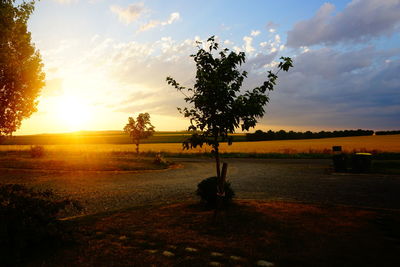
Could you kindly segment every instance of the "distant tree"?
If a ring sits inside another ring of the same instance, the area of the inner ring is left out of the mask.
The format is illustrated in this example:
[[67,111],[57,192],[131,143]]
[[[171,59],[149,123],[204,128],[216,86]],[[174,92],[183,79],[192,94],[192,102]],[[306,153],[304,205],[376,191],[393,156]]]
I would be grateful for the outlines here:
[[[297,132],[291,131],[287,132],[283,130],[277,131],[279,132],[274,132],[270,130],[266,133],[260,130],[255,131],[254,133],[247,133],[245,138],[249,141],[275,140],[299,139],[324,138],[340,137],[355,136],[364,136],[373,135],[374,132],[371,130],[363,130],[359,129],[357,130],[344,130],[329,132],[331,131],[323,131],[314,133],[310,131],[304,132]],[[378,134],[379,132],[375,133]]]
[[128,118],[128,123],[125,125],[124,130],[132,139],[132,140],[136,145],[136,153],[139,154],[139,148],[140,140],[145,139],[153,135],[155,127],[151,124],[150,119],[150,115],[147,113],[140,113],[136,119],[136,121],[131,117]]
[[377,135],[391,135],[400,134],[400,130],[392,130],[390,131],[378,131],[374,133]]
[[287,57],[282,57],[276,73],[268,70],[267,80],[260,86],[240,94],[240,91],[243,81],[247,76],[247,72],[237,70],[245,61],[245,53],[242,52],[236,53],[226,48],[219,51],[219,45],[212,36],[207,41],[208,48],[202,49],[202,43],[198,41],[198,50],[196,54],[190,56],[194,58],[197,70],[195,83],[193,88],[187,88],[182,86],[171,77],[166,78],[168,84],[174,87],[185,95],[185,100],[190,106],[182,109],[178,109],[184,116],[190,119],[190,125],[187,130],[194,132],[183,144],[184,149],[200,146],[206,144],[212,146],[216,162],[216,171],[218,179],[219,189],[223,195],[224,182],[221,178],[221,174],[219,148],[220,141],[228,141],[228,145],[232,143],[232,139],[228,134],[234,133],[239,126],[243,130],[247,130],[256,125],[257,119],[262,117],[265,111],[264,106],[270,100],[266,92],[273,90],[277,79],[277,73],[281,70],[288,71],[292,64],[292,60]]
[[10,135],[19,128],[23,119],[30,117],[32,113],[36,111],[37,103],[36,98],[38,97],[40,90],[44,85],[45,75],[42,70],[43,66],[39,52],[31,41],[31,34],[28,30],[27,25],[28,20],[34,9],[34,1],[23,1],[19,5],[15,5],[16,0],[2,0],[0,3],[0,139],[6,135]]

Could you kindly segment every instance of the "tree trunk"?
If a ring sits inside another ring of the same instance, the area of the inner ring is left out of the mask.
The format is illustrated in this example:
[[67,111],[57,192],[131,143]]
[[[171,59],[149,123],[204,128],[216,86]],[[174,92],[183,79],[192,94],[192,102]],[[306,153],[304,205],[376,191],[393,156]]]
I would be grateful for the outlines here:
[[136,152],[138,156],[139,154],[139,142],[136,142]]
[[227,163],[223,163],[221,176],[219,180],[220,184],[219,182],[220,194],[224,196],[225,194],[224,188],[226,177],[228,165]]
[[215,209],[213,218],[213,222],[215,223],[217,219],[218,213],[223,210],[223,201],[225,196],[225,192],[224,188],[227,171],[228,164],[227,163],[223,163],[222,169],[222,173],[221,173],[219,178],[217,178],[217,196]]
[[221,178],[220,169],[220,163],[219,150],[217,146],[215,149],[214,147],[215,155],[216,165],[217,179],[219,182],[220,176]]

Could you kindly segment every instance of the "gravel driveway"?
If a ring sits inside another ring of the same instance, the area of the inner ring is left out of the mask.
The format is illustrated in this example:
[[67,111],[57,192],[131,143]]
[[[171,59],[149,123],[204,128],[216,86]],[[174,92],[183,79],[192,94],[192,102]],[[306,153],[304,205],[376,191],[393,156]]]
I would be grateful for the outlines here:
[[[237,198],[298,201],[315,203],[348,205],[377,208],[400,209],[400,177],[396,175],[354,174],[343,174],[331,173],[330,166],[331,160],[314,160],[287,159],[283,160],[265,159],[225,159],[229,165],[228,176],[236,193]],[[198,182],[203,179],[214,175],[214,163],[212,159],[181,159],[172,159],[181,164],[181,168],[158,171],[138,172],[73,172],[8,170],[4,169],[0,170],[0,183],[21,183],[43,189],[50,188],[63,195],[67,195],[80,201],[85,205],[87,213],[91,213],[117,209],[133,206],[174,202],[185,200],[197,199],[194,193]]]

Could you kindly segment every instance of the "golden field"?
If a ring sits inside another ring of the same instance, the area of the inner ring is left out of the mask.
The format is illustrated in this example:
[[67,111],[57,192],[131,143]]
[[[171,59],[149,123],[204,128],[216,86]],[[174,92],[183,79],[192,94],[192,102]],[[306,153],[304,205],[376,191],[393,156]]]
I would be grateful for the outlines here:
[[[225,143],[221,143],[220,150],[223,153],[297,153],[322,152],[327,150],[331,150],[332,146],[342,146],[343,150],[348,152],[357,151],[368,151],[391,152],[400,152],[400,135],[381,135],[377,136],[344,137],[336,138],[313,139],[295,140],[264,141],[248,142],[237,142],[230,146]],[[132,144],[71,144],[67,145],[46,145],[44,146],[47,151],[62,152],[62,151],[69,152],[134,152],[136,147]],[[203,148],[199,148],[188,150],[183,150],[181,143],[158,143],[154,144],[140,144],[140,152],[150,152],[187,153],[203,153],[212,151],[210,147],[203,146]],[[0,145],[0,151],[14,151],[29,150],[31,145]]]

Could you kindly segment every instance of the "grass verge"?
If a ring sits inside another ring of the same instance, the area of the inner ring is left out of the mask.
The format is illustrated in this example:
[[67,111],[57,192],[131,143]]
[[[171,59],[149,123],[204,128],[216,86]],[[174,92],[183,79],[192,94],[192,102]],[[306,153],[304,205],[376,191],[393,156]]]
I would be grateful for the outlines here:
[[138,157],[135,153],[116,153],[94,152],[65,152],[61,153],[53,152],[47,152],[42,156],[38,158],[32,158],[27,151],[0,152],[0,168],[15,169],[38,170],[72,171],[130,171],[153,170],[166,169],[173,163],[155,157],[156,154],[152,155],[142,155]]

